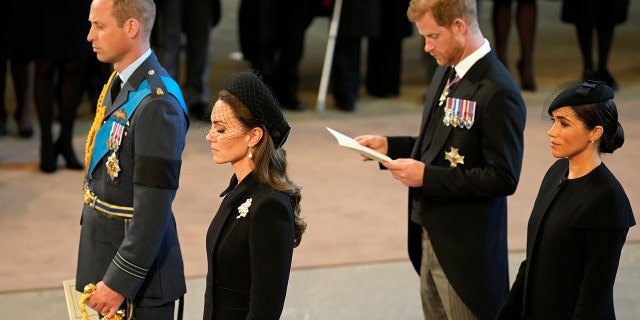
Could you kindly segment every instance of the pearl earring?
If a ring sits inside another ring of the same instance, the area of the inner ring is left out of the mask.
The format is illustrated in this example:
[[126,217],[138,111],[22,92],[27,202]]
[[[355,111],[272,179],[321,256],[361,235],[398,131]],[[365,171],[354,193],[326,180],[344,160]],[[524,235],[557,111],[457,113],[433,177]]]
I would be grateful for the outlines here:
[[250,146],[249,149],[248,158],[252,159],[253,158],[252,149]]

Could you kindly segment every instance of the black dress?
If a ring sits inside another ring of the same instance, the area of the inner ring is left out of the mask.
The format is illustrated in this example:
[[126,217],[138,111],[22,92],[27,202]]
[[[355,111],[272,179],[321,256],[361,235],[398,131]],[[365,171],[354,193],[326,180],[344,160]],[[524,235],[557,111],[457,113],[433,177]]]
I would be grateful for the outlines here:
[[561,14],[561,21],[578,25],[582,25],[609,26],[623,23],[627,20],[629,4],[629,0],[611,0],[607,1],[599,0],[564,0],[562,5]]
[[622,187],[606,166],[602,164],[583,177],[567,180],[568,160],[560,159],[552,166],[544,177],[529,220],[527,235],[527,255],[520,268],[510,292],[496,319],[615,319],[613,289],[621,252],[629,227],[635,225],[633,213],[628,199]]
[[208,261],[203,320],[279,319],[283,310],[292,260],[295,228],[293,208],[289,196],[258,182],[252,172],[239,182],[234,174],[228,188],[223,193],[224,198],[209,227],[206,238],[206,245]]
[[88,20],[91,0],[65,0],[57,1],[39,0],[35,3],[29,2],[28,7],[22,6],[30,17],[28,21],[35,22],[36,26],[37,37],[22,39],[22,41],[33,42],[32,48],[27,48],[35,50],[32,54],[35,59],[75,59],[84,58],[91,53],[91,44],[87,40],[87,36],[91,26]]

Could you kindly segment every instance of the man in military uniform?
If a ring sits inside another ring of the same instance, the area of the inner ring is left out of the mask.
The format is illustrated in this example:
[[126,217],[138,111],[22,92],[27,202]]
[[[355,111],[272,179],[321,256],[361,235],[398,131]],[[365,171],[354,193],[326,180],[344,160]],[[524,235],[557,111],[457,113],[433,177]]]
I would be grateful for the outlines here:
[[91,26],[88,38],[99,61],[112,64],[115,70],[98,101],[96,116],[87,141],[85,186],[76,281],[78,291],[87,286],[93,288],[86,298],[86,304],[107,318],[114,316],[120,310],[124,310],[127,319],[173,319],[175,304],[186,292],[183,263],[172,206],[178,187],[182,153],[189,122],[186,107],[179,87],[160,64],[150,48],[150,36],[155,18],[155,5],[152,0],[93,0],[89,15]]

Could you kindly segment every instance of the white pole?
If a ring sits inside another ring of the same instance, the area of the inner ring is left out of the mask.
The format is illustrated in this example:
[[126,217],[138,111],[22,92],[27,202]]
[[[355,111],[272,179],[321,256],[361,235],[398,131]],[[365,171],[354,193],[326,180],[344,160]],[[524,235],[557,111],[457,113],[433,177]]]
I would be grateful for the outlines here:
[[335,0],[332,17],[330,22],[327,46],[326,48],[325,57],[318,95],[316,110],[323,112],[326,110],[326,97],[328,89],[328,84],[332,66],[332,62],[337,34],[339,25],[342,4],[342,0]]

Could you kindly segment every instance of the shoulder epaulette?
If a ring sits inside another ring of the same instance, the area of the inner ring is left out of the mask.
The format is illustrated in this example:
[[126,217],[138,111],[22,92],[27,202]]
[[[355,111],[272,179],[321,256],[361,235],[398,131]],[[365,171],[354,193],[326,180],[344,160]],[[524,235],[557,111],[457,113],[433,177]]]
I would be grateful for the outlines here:
[[145,78],[146,78],[149,84],[151,91],[151,93],[157,95],[155,96],[160,96],[165,94],[167,90],[166,86],[161,76],[160,76],[153,70],[149,70]]

